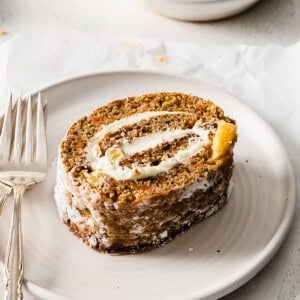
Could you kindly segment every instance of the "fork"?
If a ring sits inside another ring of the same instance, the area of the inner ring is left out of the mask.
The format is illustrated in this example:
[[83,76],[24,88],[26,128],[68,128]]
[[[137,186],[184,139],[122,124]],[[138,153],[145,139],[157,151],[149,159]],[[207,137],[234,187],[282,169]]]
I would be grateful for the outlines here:
[[21,224],[21,207],[23,198],[25,191],[36,183],[43,181],[46,175],[47,163],[47,151],[43,104],[40,93],[36,105],[33,106],[31,96],[22,101],[21,96],[17,100],[15,112],[12,108],[12,97],[9,99],[4,119],[0,140],[0,181],[12,189],[14,200],[14,205],[9,240],[6,253],[4,281],[5,287],[5,300],[19,300],[23,298],[22,288],[23,280],[23,254]]

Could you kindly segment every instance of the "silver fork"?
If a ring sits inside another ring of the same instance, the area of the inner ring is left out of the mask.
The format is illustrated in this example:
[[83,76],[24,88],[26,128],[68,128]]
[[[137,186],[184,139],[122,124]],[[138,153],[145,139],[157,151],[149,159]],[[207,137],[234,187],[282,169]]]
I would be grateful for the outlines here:
[[5,259],[5,272],[4,276],[5,284],[5,300],[18,300],[23,298],[22,290],[23,276],[23,254],[21,224],[21,207],[24,193],[28,188],[41,181],[45,178],[47,166],[47,150],[43,105],[40,93],[35,108],[30,97],[23,102],[20,96],[16,104],[16,113],[12,108],[12,99],[10,97],[6,111],[0,139],[0,181],[13,189],[14,205],[13,214],[10,232],[10,236]]

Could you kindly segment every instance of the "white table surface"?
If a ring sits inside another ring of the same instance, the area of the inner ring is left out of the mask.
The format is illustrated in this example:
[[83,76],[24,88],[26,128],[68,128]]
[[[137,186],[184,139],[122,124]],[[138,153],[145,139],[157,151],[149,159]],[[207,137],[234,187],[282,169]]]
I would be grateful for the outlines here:
[[[284,46],[293,44],[299,39],[300,29],[300,0],[267,0],[263,1],[247,12],[234,18],[217,22],[203,23],[187,23],[168,19],[157,14],[139,0],[91,0],[87,1],[77,0],[53,0],[49,1],[33,0],[12,1],[8,0],[0,0],[0,30],[6,30],[8,34],[0,37],[0,45],[10,37],[29,27],[41,27],[56,24],[98,38],[118,37],[123,36],[145,38],[157,38],[163,40],[181,42],[192,42],[197,44],[220,45],[235,45],[239,44],[258,45],[266,45],[270,43],[280,44]],[[278,300],[300,299],[300,276],[300,239],[299,204],[298,204],[297,214],[284,245],[269,264],[251,281],[223,299],[230,300],[239,299],[243,300],[254,299]]]

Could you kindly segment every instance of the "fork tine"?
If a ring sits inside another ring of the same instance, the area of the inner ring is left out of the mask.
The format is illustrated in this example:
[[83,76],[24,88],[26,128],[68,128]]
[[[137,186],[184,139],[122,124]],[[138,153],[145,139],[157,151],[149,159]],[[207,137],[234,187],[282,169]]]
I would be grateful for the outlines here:
[[[39,163],[47,165],[47,152],[46,135],[44,118],[43,105],[41,97],[41,96],[40,92],[38,96],[37,107],[37,119],[36,138],[37,136],[36,143],[36,161]],[[47,105],[47,104],[48,103],[44,104]]]
[[20,162],[22,153],[22,104],[21,95],[20,95],[17,101],[17,107],[15,125],[14,136],[13,155],[13,161],[16,162]]
[[9,158],[12,136],[12,119],[11,121],[12,115],[12,94],[10,94],[9,100],[7,106],[4,119],[0,141],[1,148],[0,149],[0,160],[7,161]]
[[26,136],[25,143],[25,152],[24,159],[25,163],[31,163],[32,159],[33,144],[32,131],[32,104],[31,95],[30,95],[27,100],[27,104],[26,121],[26,129],[25,138]]

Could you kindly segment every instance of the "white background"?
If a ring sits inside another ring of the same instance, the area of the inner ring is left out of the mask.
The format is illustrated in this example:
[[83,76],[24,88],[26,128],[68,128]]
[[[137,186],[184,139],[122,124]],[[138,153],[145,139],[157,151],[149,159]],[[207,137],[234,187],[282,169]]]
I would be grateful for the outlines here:
[[[0,29],[7,31],[8,35],[0,36],[0,45],[28,28],[49,28],[53,25],[72,30],[99,40],[115,37],[153,38],[165,41],[184,42],[195,43],[199,45],[259,45],[266,46],[270,44],[277,44],[283,46],[293,45],[299,40],[300,28],[300,0],[267,0],[263,1],[247,12],[230,19],[216,22],[204,23],[188,23],[167,19],[157,14],[141,2],[137,0],[90,0],[86,1],[78,0],[0,0]],[[283,247],[267,267],[251,281],[237,291],[225,298],[226,300],[241,299],[262,299],[271,300],[276,299],[285,300],[294,299],[300,291],[300,222],[295,219],[292,229]],[[259,111],[262,115],[269,116],[269,122],[276,121],[268,112]],[[5,87],[0,81],[0,94]],[[259,110],[259,106],[253,104],[253,107]],[[47,38],[47,30],[44,34]],[[295,152],[289,151],[290,155]]]
[[[165,18],[155,13],[140,0],[48,0],[0,0],[0,29],[5,29],[12,35],[31,25],[41,27],[45,24],[55,24],[100,38],[123,36],[146,38],[154,38],[182,42],[192,42],[200,44],[259,44],[278,43],[284,45],[292,44],[299,38],[300,26],[300,0],[264,0],[249,11],[233,18],[216,22],[204,23],[181,22]],[[0,43],[9,37],[1,37]]]

